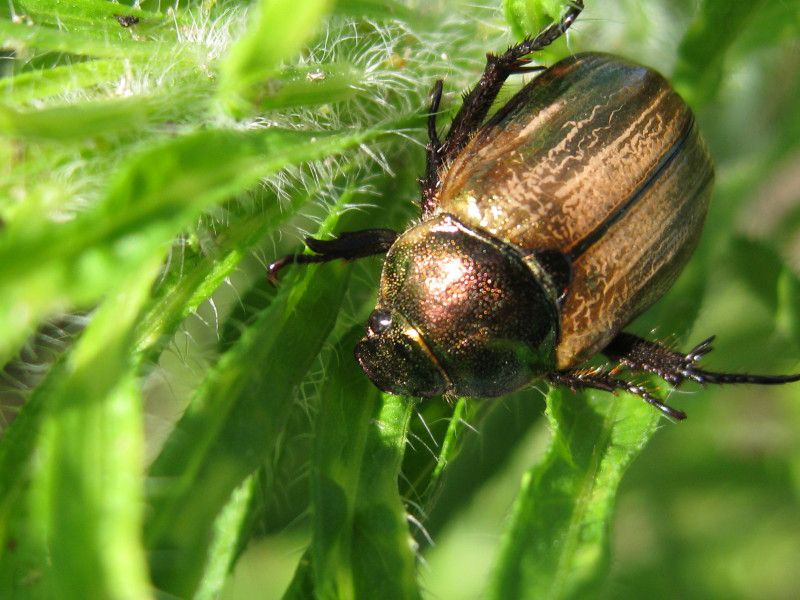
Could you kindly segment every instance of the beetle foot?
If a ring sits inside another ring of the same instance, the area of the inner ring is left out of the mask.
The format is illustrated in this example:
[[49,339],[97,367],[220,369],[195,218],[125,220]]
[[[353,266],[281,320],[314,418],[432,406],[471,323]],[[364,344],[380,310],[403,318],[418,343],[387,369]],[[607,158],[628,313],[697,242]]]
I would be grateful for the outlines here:
[[577,370],[551,373],[546,377],[550,383],[556,385],[563,385],[569,388],[574,392],[584,389],[596,389],[613,393],[624,391],[638,396],[658,410],[667,417],[679,422],[687,417],[685,413],[664,403],[642,386],[628,380],[616,377],[614,372],[601,369],[589,369],[587,370]]
[[800,374],[780,375],[776,376],[713,372],[698,368],[697,363],[704,356],[713,350],[714,336],[708,338],[697,345],[688,353],[684,355],[674,351],[660,344],[624,332],[617,335],[602,352],[633,371],[642,371],[655,374],[672,385],[677,387],[688,379],[703,385],[708,384],[745,384],[776,385],[800,381]]
[[278,286],[278,275],[285,267],[291,264],[308,264],[318,262],[325,262],[331,260],[337,257],[330,257],[323,255],[297,254],[283,256],[269,264],[267,271],[267,281],[274,286]]

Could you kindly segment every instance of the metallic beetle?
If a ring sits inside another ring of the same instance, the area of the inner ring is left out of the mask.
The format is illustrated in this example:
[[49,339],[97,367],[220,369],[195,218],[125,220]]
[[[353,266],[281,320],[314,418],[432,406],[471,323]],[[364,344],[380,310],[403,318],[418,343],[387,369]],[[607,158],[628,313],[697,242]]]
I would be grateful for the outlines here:
[[580,369],[582,363],[601,352],[633,372],[652,372],[674,385],[684,382],[777,384],[800,380],[800,375],[775,376],[717,373],[701,370],[695,363],[711,349],[711,338],[684,355],[621,330],[667,291],[689,259],[702,230],[714,179],[713,165],[690,109],[662,76],[645,67],[608,54],[586,53],[568,57],[540,74],[486,121],[488,110],[508,75],[532,70],[525,57],[559,38],[573,22],[583,7],[577,2],[558,23],[498,56],[489,55],[482,79],[467,95],[444,140],[439,140],[435,120],[442,92],[441,81],[436,84],[429,113],[427,168],[422,184],[422,220],[401,234],[383,229],[344,233],[334,240],[306,240],[314,255],[290,255],[270,266],[271,278],[288,263],[320,262],[386,253],[377,305],[369,320],[366,336],[355,348],[356,359],[375,385],[386,392],[426,397],[446,393],[474,397],[500,396],[540,378],[575,389],[625,390],[638,395],[672,418],[682,419],[686,414],[663,403],[644,388],[618,375],[618,369]]

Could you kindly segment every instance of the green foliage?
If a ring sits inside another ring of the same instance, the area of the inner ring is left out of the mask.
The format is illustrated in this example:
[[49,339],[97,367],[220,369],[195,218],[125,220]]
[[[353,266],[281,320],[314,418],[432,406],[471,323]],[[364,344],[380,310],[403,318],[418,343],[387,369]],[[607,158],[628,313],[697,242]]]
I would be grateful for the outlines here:
[[[299,248],[300,231],[322,236],[365,227],[403,228],[414,215],[428,91],[436,78],[446,78],[440,130],[458,106],[458,93],[476,79],[487,51],[497,52],[556,19],[568,3],[561,0],[507,0],[489,8],[460,0],[430,2],[185,0],[179,3],[15,0],[0,7],[0,358],[5,366],[0,389],[0,597],[105,598],[190,597],[457,598],[787,598],[797,590],[800,398],[797,389],[724,388],[671,397],[691,418],[675,427],[634,397],[531,389],[491,402],[463,399],[419,401],[380,394],[362,374],[351,353],[374,302],[380,260],[287,269],[277,290],[265,282],[264,263]],[[548,63],[572,51],[595,49],[622,54],[663,70],[693,106],[717,163],[717,190],[703,238],[691,264],[667,296],[632,325],[633,330],[685,346],[717,332],[717,349],[708,359],[718,370],[797,371],[800,352],[797,161],[800,138],[800,8],[794,3],[591,1],[568,37],[538,58]],[[123,28],[118,15],[134,15],[140,21]]]
[[38,441],[40,475],[33,493],[38,496],[30,518],[44,527],[52,561],[61,567],[52,571],[51,594],[63,597],[90,597],[141,598],[148,593],[149,585],[141,542],[143,454],[140,391],[136,385],[134,363],[129,351],[135,321],[147,296],[150,281],[157,267],[157,262],[144,270],[129,272],[125,291],[106,298],[70,354],[65,359],[65,369],[53,372],[42,401],[48,407]]
[[[292,389],[301,382],[333,326],[349,272],[348,268],[339,263],[323,281],[317,275],[315,267],[302,272],[302,282],[285,286],[259,315],[253,325],[221,356],[214,370],[207,375],[150,471],[150,477],[164,483],[151,489],[152,516],[144,528],[151,552],[151,566],[156,585],[189,596],[196,587],[210,538],[209,531],[214,519],[234,490],[275,448],[292,408]],[[314,328],[306,329],[300,326],[309,314],[320,315]],[[325,229],[332,230],[339,214],[333,211]],[[292,336],[292,345],[286,349],[286,336]],[[165,564],[159,556],[170,555],[170,561]],[[299,328],[303,335],[293,335]],[[207,491],[197,495],[198,489]]]
[[314,32],[322,17],[328,10],[330,2],[326,0],[313,0],[299,3],[291,0],[266,0],[260,3],[245,35],[240,38],[230,50],[227,57],[221,66],[219,92],[223,100],[235,105],[261,84],[276,73],[284,60],[293,58],[301,49],[303,45]]
[[364,333],[358,327],[346,336],[332,354],[330,372],[320,395],[321,404],[315,434],[311,477],[312,493],[312,539],[308,566],[312,571],[315,596],[322,598],[364,597],[399,598],[418,598],[410,534],[405,523],[404,509],[397,491],[397,483],[408,425],[414,405],[410,399],[382,395],[360,373],[356,361],[342,360]]
[[631,403],[629,398],[597,399],[604,405],[598,415],[581,396],[577,399],[560,392],[551,392],[548,396],[547,416],[553,433],[550,447],[542,460],[525,475],[501,553],[496,573],[494,595],[498,598],[580,598],[588,595],[602,583],[608,555],[607,523],[619,482],[629,462],[642,448],[654,431],[661,416],[642,403]]
[[504,0],[503,5],[506,18],[516,37],[520,38],[539,31],[554,21],[558,21],[562,12],[570,3],[563,0]]

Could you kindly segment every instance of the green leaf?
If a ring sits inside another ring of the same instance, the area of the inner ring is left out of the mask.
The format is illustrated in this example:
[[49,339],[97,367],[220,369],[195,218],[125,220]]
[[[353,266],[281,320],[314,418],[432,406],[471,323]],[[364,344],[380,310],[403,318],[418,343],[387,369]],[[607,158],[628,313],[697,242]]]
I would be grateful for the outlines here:
[[78,105],[73,104],[26,111],[18,111],[0,104],[0,134],[24,140],[68,142],[75,140],[82,140],[101,135],[128,133],[140,130],[155,120],[166,120],[171,102],[178,100],[173,92],[170,98],[162,96],[127,98],[100,101]]
[[280,76],[270,82],[269,89],[260,96],[259,106],[264,110],[273,110],[296,106],[309,106],[339,102],[355,98],[359,92],[358,86],[367,76],[363,69],[347,64],[330,63],[325,65],[313,65],[301,68],[281,71]]
[[778,333],[793,341],[795,350],[800,350],[800,278],[786,265],[782,264],[777,285],[776,328]]
[[161,52],[168,53],[170,45],[128,38],[110,39],[83,32],[66,32],[43,26],[9,22],[0,20],[0,38],[3,42],[3,47],[23,52],[33,49],[45,51],[59,52],[103,58],[154,57],[159,56]]
[[[780,256],[765,242],[733,235],[721,252],[709,286],[710,302],[716,311],[697,324],[703,328],[699,335],[718,333],[716,346],[728,364],[752,372],[776,373],[796,370],[797,352],[800,348],[800,340],[797,336],[796,309],[792,306],[797,280]],[[735,327],[730,327],[722,315],[747,315],[746,319],[738,318]],[[710,360],[722,370],[731,369],[711,356]],[[775,351],[779,346],[787,349],[780,353]]]
[[119,283],[126,273],[153,255],[161,256],[168,242],[209,206],[244,190],[286,166],[334,154],[384,133],[383,128],[336,135],[267,129],[246,131],[207,130],[195,132],[163,144],[131,158],[126,168],[112,182],[104,199],[95,207],[67,223],[58,223],[24,220],[11,224],[0,239],[0,330],[6,332],[0,344],[0,362],[6,362],[39,319],[59,309],[85,306]]
[[[232,273],[255,244],[295,215],[299,209],[320,192],[318,184],[299,190],[293,190],[290,197],[281,199],[274,193],[265,194],[262,207],[256,215],[248,210],[231,212],[227,227],[215,237],[215,251],[211,253],[200,251],[192,255],[186,254],[177,273],[166,273],[154,295],[154,300],[140,325],[137,337],[137,350],[150,353],[159,351],[165,337],[175,332],[180,323],[212,295]],[[273,297],[276,289],[270,285],[265,292]],[[240,322],[231,323],[231,318],[226,325],[239,329]],[[225,342],[228,336],[223,334],[221,342]]]
[[757,0],[745,2],[721,2],[717,0],[704,0],[694,21],[682,39],[678,52],[678,60],[673,77],[672,83],[691,106],[698,106],[713,100],[725,74],[725,62],[728,50],[752,21],[752,17],[764,4],[763,0]]
[[[148,598],[150,593],[144,549],[140,539],[143,507],[143,430],[141,416],[141,398],[130,351],[133,328],[157,270],[157,264],[148,267],[128,279],[127,291],[109,297],[98,310],[62,369],[56,372],[46,387],[46,395],[36,400],[46,406],[48,416],[41,425],[40,455],[33,475],[39,499],[30,518],[43,526],[51,563],[51,584],[61,598]],[[21,423],[33,430],[37,425],[34,420]]]
[[330,9],[331,0],[309,0],[301,3],[290,0],[261,0],[255,9],[248,29],[232,48],[221,68],[219,89],[221,98],[234,112],[240,112],[247,105],[242,102],[253,100],[257,84],[262,84],[280,68],[281,62],[294,56],[310,38],[318,27],[320,20]]
[[[573,5],[569,0],[503,0],[503,4],[506,21],[510,26],[515,40],[520,41],[524,39],[534,37],[552,24],[560,21],[566,10]],[[534,63],[546,66],[550,65],[574,53],[574,49],[568,43],[568,39],[572,37],[574,31],[571,27],[568,33],[530,56]],[[511,96],[503,96],[511,86],[507,86],[505,91],[501,91],[497,104],[499,106]]]
[[[420,10],[426,7],[420,6],[415,10],[398,0],[338,0],[335,4],[335,13],[339,15],[347,15],[358,18],[368,18],[376,20],[398,20],[418,26],[425,26],[424,12]],[[426,24],[431,25],[430,21]]]
[[572,3],[567,0],[503,0],[503,6],[507,22],[511,25],[515,37],[521,39],[530,35],[534,35],[552,23],[559,20],[565,8],[569,7]]
[[95,60],[55,67],[24,72],[14,76],[0,79],[0,93],[5,104],[10,107],[14,104],[61,94],[77,89],[85,88],[105,81],[109,81],[121,76],[124,72],[126,61],[119,59],[108,59],[106,60]]
[[[441,531],[485,488],[488,481],[504,468],[533,424],[541,421],[544,408],[543,395],[537,390],[524,390],[501,399],[471,401],[460,421],[451,421],[446,440],[442,447],[427,496],[424,525],[429,536],[436,542]],[[420,543],[430,543],[422,535]],[[455,433],[455,442],[447,441]]]
[[726,253],[727,259],[733,264],[737,266],[737,272],[747,287],[749,292],[753,295],[763,304],[770,315],[776,315],[778,307],[778,285],[783,267],[782,261],[773,250],[760,242],[736,236],[732,241]]
[[321,394],[321,406],[317,421],[312,469],[312,519],[314,535],[312,542],[310,567],[313,571],[314,595],[319,598],[418,598],[414,561],[404,507],[399,495],[397,481],[413,404],[410,399],[380,394],[363,374],[351,355],[352,349],[363,334],[363,328],[359,326],[345,337],[334,354],[332,371]]
[[[277,296],[221,358],[206,378],[151,469],[150,497],[152,506],[146,530],[152,574],[159,587],[177,595],[189,595],[194,592],[205,566],[212,522],[237,487],[274,452],[294,405],[293,391],[308,371],[333,327],[349,275],[349,267],[336,263],[325,266],[326,278],[317,277],[318,266],[311,265],[297,277],[284,281]],[[324,224],[323,233],[333,227],[340,216],[335,210]],[[203,489],[207,492],[198,496],[196,489]],[[349,195],[340,199],[344,205]]]
[[70,19],[82,21],[95,25],[103,20],[116,15],[131,15],[150,20],[159,20],[165,18],[160,13],[144,11],[138,8],[133,8],[117,3],[113,3],[102,0],[72,0],[68,2],[63,2],[48,0],[15,0],[16,11],[36,20],[44,19],[63,24]]
[[248,508],[255,492],[256,484],[255,477],[251,476],[233,493],[229,501],[215,521],[213,536],[214,540],[209,550],[209,562],[206,568],[201,582],[193,600],[213,600],[218,598],[225,582],[228,577],[235,558],[242,529],[246,522]]
[[546,411],[553,433],[551,444],[543,460],[526,474],[505,535],[491,594],[496,598],[586,598],[605,577],[609,561],[608,524],[611,518],[619,482],[631,459],[636,456],[655,430],[661,418],[659,413],[641,401],[626,395],[618,398],[605,394],[598,394],[595,403],[600,407],[599,411],[587,402],[584,395],[573,395],[557,389],[548,394]]
[[458,398],[448,423],[448,427],[442,443],[441,450],[437,457],[434,471],[431,478],[431,485],[435,487],[438,483],[449,463],[457,454],[463,440],[463,437],[468,429],[467,425],[475,416],[478,410],[477,403],[472,402],[467,398]]
[[283,600],[304,600],[314,597],[314,590],[313,571],[311,567],[310,549],[308,549],[301,558],[288,587],[283,596]]

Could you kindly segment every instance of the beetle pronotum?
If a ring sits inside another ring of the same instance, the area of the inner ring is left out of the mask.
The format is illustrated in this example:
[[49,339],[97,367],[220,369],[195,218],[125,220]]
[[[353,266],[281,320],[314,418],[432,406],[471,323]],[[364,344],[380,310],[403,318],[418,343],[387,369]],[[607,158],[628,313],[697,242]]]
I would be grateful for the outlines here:
[[366,336],[356,347],[356,359],[375,385],[386,392],[428,397],[443,393],[479,397],[501,396],[542,377],[553,384],[634,393],[673,419],[686,416],[614,369],[579,368],[590,357],[601,352],[631,372],[652,372],[676,387],[683,382],[779,384],[800,380],[800,375],[770,376],[711,372],[698,367],[698,361],[712,349],[710,337],[684,355],[621,330],[667,291],[689,259],[701,231],[713,185],[713,165],[690,109],[659,73],[612,55],[592,53],[574,55],[543,71],[486,121],[487,114],[508,75],[532,70],[526,57],[561,37],[583,10],[577,0],[556,23],[498,56],[488,55],[483,76],[465,98],[443,141],[437,135],[436,116],[442,93],[442,81],[434,84],[428,122],[427,168],[421,183],[421,220],[401,234],[383,228],[344,233],[332,240],[306,239],[313,255],[288,255],[269,265],[272,280],[286,264],[351,259],[386,253],[377,306],[369,320]]

